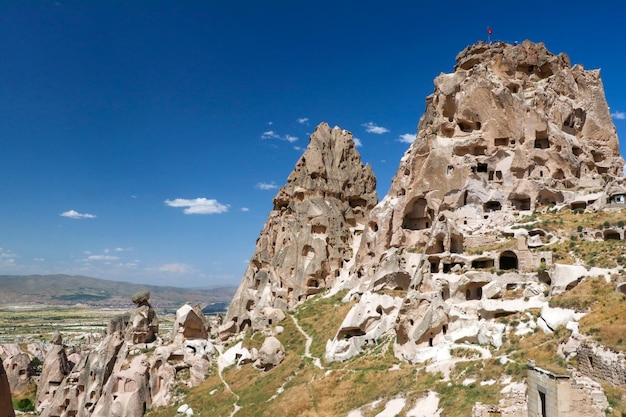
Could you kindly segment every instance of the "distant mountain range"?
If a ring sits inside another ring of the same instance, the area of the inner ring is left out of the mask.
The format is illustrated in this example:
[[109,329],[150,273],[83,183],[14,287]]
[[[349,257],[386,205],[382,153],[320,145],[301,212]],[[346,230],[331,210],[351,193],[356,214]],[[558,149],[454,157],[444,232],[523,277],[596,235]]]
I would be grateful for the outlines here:
[[113,281],[83,276],[57,275],[31,275],[27,276],[13,275],[0,275],[0,305],[40,304],[49,305],[70,305],[81,304],[104,307],[108,306],[115,307],[132,306],[131,296],[135,293],[142,290],[149,290],[151,294],[150,301],[151,305],[156,308],[177,308],[187,302],[198,304],[203,308],[209,308],[213,306],[228,306],[237,288],[233,287],[199,288],[181,288],[165,286],[155,286]]

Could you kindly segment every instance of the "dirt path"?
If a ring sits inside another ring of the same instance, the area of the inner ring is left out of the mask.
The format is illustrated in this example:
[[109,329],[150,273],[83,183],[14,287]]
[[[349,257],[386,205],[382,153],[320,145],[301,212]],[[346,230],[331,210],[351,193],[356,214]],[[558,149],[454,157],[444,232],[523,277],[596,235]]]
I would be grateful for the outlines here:
[[225,386],[226,390],[236,397],[236,399],[233,404],[234,409],[232,413],[231,413],[229,417],[233,417],[241,408],[238,404],[238,402],[240,398],[237,394],[233,392],[229,385],[225,380],[223,377],[222,372],[224,367],[220,362],[218,359],[218,375],[223,385]]
[[310,347],[313,341],[311,337],[302,329],[294,315],[290,315],[290,316],[300,333],[304,336],[306,341],[305,346],[305,350],[304,357],[312,359],[314,365],[320,369],[324,369],[321,363],[320,358],[314,357],[310,354]]

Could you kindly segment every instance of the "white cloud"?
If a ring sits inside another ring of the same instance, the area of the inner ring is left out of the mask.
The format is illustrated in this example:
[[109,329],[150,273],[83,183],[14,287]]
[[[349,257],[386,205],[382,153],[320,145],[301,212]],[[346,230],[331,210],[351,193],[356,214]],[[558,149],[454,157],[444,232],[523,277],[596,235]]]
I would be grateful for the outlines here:
[[33,261],[40,262],[46,261],[45,260],[45,258],[33,258]]
[[303,151],[305,148],[298,146],[294,146],[293,149],[297,151]]
[[269,121],[267,124],[271,126],[272,125],[275,123],[273,121]]
[[356,147],[361,147],[363,146],[362,142],[359,138],[353,137],[353,141]]
[[379,126],[373,122],[368,122],[368,123],[361,124],[366,128],[366,132],[370,133],[379,134],[383,134],[389,132],[389,129],[385,128],[386,127]]
[[258,188],[262,190],[267,190],[276,189],[279,187],[273,182],[271,183],[258,183],[256,186],[256,188]]
[[611,114],[611,115],[614,119],[619,120],[625,120],[626,118],[626,113],[624,112],[616,111],[612,113]]
[[125,251],[125,249],[120,247],[116,247],[114,250],[117,252],[121,252]]
[[118,260],[119,258],[115,256],[107,255],[91,255],[87,257],[88,262],[89,261],[95,260],[98,261],[109,261]]
[[97,216],[92,214],[86,213],[80,213],[74,210],[69,210],[60,214],[60,216],[66,217],[74,219],[89,218],[96,218]]
[[242,207],[241,210],[243,212],[248,212],[251,210],[247,207]]
[[299,138],[291,135],[286,135],[285,138],[285,140],[291,143],[296,142],[298,139]]
[[280,139],[280,136],[275,132],[271,130],[269,131],[263,132],[261,136],[262,139]]
[[186,214],[216,214],[223,213],[228,211],[229,206],[219,203],[217,200],[204,198],[188,199],[177,198],[173,200],[165,200],[165,204],[171,207],[187,207],[182,211]]
[[165,264],[157,267],[156,270],[162,272],[178,274],[190,273],[194,271],[194,268],[189,265],[182,263],[171,263],[169,264]]
[[308,124],[309,118],[305,117],[301,117],[303,118],[298,118],[297,121],[298,123],[303,124]]
[[416,134],[406,133],[401,135],[400,135],[398,139],[399,142],[406,143],[410,144],[413,143],[416,138]]

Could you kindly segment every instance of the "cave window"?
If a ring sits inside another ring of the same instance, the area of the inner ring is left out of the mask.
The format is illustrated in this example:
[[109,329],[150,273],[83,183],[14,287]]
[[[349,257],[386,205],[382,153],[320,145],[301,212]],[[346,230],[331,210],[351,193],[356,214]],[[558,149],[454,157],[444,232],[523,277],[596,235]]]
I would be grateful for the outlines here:
[[489,181],[493,181],[494,179],[494,177],[495,171],[489,171],[489,178],[488,176]]
[[484,211],[487,212],[497,211],[501,210],[502,206],[500,202],[498,201],[490,201],[484,204]]
[[573,147],[572,148],[572,152],[575,156],[579,156],[580,155],[582,151],[580,147],[575,146]]
[[500,269],[505,270],[509,270],[518,269],[518,259],[516,254],[512,251],[505,251],[501,253],[499,263]]
[[478,163],[477,165],[476,172],[488,172],[488,164],[484,163]]
[[452,165],[448,165],[447,167],[446,174],[448,175],[452,175],[453,171],[454,171],[454,167]]
[[621,236],[620,236],[619,232],[618,232],[614,230],[605,230],[604,233],[604,239],[605,241],[610,240],[621,240]]
[[442,326],[442,331],[444,335],[447,333],[447,326],[445,325]]
[[518,210],[530,210],[531,208],[531,200],[528,196],[527,198],[523,198],[513,199],[511,201],[512,205]]
[[545,138],[539,138],[535,139],[534,146],[534,148],[539,149],[546,149],[550,147],[550,143],[548,138],[547,137]]
[[509,143],[509,139],[505,137],[501,137],[503,138],[495,138],[494,141],[494,145],[498,147],[501,146],[507,146]]
[[450,298],[450,291],[449,287],[446,286],[445,288],[444,286],[441,292],[441,296],[443,300],[446,300]]
[[471,264],[472,269],[488,269],[494,267],[494,260],[492,259],[476,259],[478,260],[473,260]]
[[429,339],[429,346],[432,347],[433,345],[433,339],[431,336]]
[[430,269],[431,273],[437,273],[439,270],[439,261],[431,261],[430,264]]
[[443,266],[443,273],[449,273],[451,269],[451,267],[452,265],[448,263],[444,263]]

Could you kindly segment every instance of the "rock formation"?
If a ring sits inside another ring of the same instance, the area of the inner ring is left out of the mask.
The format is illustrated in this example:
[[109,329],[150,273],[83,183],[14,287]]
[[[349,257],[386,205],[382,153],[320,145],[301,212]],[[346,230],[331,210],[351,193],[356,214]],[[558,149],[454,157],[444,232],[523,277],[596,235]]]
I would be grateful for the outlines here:
[[265,308],[270,307],[285,310],[295,307],[299,303],[333,285],[338,278],[338,272],[353,256],[356,229],[362,228],[368,213],[377,201],[375,178],[369,165],[364,166],[356,149],[350,133],[337,127],[331,129],[328,124],[322,122],[311,136],[309,145],[283,186],[273,200],[274,206],[257,242],[256,249],[237,292],[230,306],[221,329],[226,335],[238,332],[249,326],[256,329],[271,324],[271,319],[262,314]]
[[6,359],[4,364],[6,373],[12,393],[16,394],[21,392],[30,386],[31,378],[34,374],[34,371],[31,365],[31,357],[25,353],[18,353],[20,354],[10,356]]
[[0,417],[15,417],[15,413],[13,408],[11,392],[8,379],[1,358],[0,361]]
[[[526,41],[519,45],[477,43],[458,53],[454,74],[442,74],[435,79],[435,92],[426,98],[426,111],[419,121],[417,137],[402,159],[387,196],[372,210],[351,273],[359,279],[348,297],[361,299],[351,312],[371,311],[372,296],[365,296],[371,291],[399,289],[406,291],[400,307],[361,323],[344,322],[333,341],[328,344],[327,358],[344,359],[360,351],[368,337],[364,326],[387,321],[384,316],[395,319],[396,355],[408,361],[422,361],[437,356],[438,349],[455,342],[489,343],[496,347],[501,344],[504,327],[488,319],[543,306],[543,292],[550,291],[552,252],[540,250],[551,239],[544,230],[510,229],[522,215],[545,209],[597,210],[610,204],[624,204],[623,162],[598,70],[584,70],[581,65],[571,66],[566,54],[552,55],[543,44]],[[524,286],[524,300],[501,300],[504,289]],[[480,248],[498,243],[503,249],[471,252],[466,248]],[[545,272],[543,278],[534,273],[541,267]],[[567,284],[566,279],[556,279],[559,285]],[[341,340],[347,334],[359,337]]]
[[207,339],[208,337],[207,324],[201,309],[198,305],[193,307],[187,304],[177,310],[176,317],[172,332],[172,339],[181,341],[187,339]]
[[37,391],[35,406],[40,411],[46,408],[52,400],[57,389],[61,384],[65,378],[70,372],[74,364],[69,362],[63,344],[61,335],[58,332],[53,335],[51,342],[52,346],[45,357],[41,374],[39,380]]
[[258,356],[254,363],[254,366],[260,369],[267,370],[279,365],[285,358],[285,349],[281,343],[276,337],[271,336],[266,338],[258,352]]
[[157,316],[151,305],[149,304],[150,292],[146,291],[141,291],[133,295],[132,300],[137,306],[131,313],[129,320],[129,324],[126,330],[126,337],[130,339],[134,343],[150,343],[155,341],[158,334],[159,325]]

